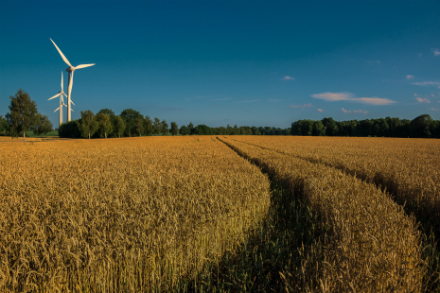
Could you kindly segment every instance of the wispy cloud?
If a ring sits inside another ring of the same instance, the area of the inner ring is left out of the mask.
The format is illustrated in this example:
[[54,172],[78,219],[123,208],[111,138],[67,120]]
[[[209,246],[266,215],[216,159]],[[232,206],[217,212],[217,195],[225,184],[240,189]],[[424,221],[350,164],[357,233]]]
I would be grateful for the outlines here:
[[347,110],[343,108],[341,108],[342,112],[347,113],[356,113],[367,114],[368,112],[369,111],[361,110]]
[[321,99],[328,101],[335,101],[350,100],[351,98],[351,94],[349,93],[336,93],[327,92],[323,93],[310,95],[314,98]]
[[268,102],[279,102],[284,101],[286,100],[276,99],[269,99]]
[[409,80],[414,78],[414,76],[412,75],[407,75],[406,78],[407,79]]
[[423,53],[419,53],[418,56],[421,57],[423,56]]
[[426,98],[417,97],[416,100],[421,103],[430,103],[430,100]]
[[423,82],[416,82],[412,83],[413,85],[426,86],[432,86],[436,87],[440,89],[440,81],[425,81]]
[[439,109],[434,108],[430,108],[430,110],[435,111],[439,111]]
[[285,76],[281,79],[284,80],[295,80],[295,78],[293,77],[287,76]]
[[326,92],[324,93],[323,93],[311,95],[311,97],[328,101],[347,101],[358,102],[366,104],[375,105],[387,105],[392,104],[397,102],[388,99],[376,97],[364,97],[356,98],[350,93],[336,93]]
[[434,56],[439,56],[440,54],[440,50],[438,48],[434,48],[432,49]]
[[394,101],[389,99],[376,97],[363,97],[359,98],[355,98],[351,99],[351,101],[360,102],[365,104],[378,105],[387,105],[397,103]]
[[257,99],[255,100],[246,100],[238,101],[234,101],[234,103],[250,103],[260,101]]
[[310,102],[309,104],[299,105],[289,105],[287,106],[295,109],[298,108],[305,109],[303,108],[313,107],[313,106]]
[[323,112],[323,110],[321,109],[317,109],[318,112]]
[[231,100],[231,98],[228,97],[224,98],[212,99],[215,101],[222,101]]

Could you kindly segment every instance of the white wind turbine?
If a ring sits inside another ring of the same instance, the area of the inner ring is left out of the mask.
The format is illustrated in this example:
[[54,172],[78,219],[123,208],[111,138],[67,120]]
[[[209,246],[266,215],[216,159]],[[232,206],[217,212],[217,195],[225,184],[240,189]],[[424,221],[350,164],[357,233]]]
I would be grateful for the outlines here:
[[68,73],[68,94],[67,96],[68,100],[67,109],[68,121],[71,121],[71,110],[72,112],[71,105],[71,92],[73,84],[73,75],[75,70],[96,65],[94,64],[84,64],[76,66],[77,67],[72,66],[64,55],[52,39],[50,39],[55,46],[65,63],[69,66],[66,70]]
[[[59,102],[60,106],[54,111],[55,113],[58,109],[59,111],[59,125],[60,127],[63,122],[63,111],[62,107],[65,106],[63,96],[65,96],[67,97],[63,90],[63,74],[61,71],[61,90],[59,93],[52,97],[47,100],[49,100],[53,99],[59,96]],[[74,105],[75,105],[73,102],[71,103]]]

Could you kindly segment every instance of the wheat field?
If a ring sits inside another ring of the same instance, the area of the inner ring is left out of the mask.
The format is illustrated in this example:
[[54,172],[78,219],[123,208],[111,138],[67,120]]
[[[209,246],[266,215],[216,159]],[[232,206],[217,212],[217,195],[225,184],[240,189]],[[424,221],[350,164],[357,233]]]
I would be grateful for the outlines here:
[[[438,214],[440,145],[435,140],[237,136],[219,137],[156,137],[90,140],[30,140],[25,144],[5,139],[0,142],[0,291],[5,292],[342,292],[430,292],[439,289],[436,265],[436,234]],[[431,231],[431,250],[426,248],[428,227]]]

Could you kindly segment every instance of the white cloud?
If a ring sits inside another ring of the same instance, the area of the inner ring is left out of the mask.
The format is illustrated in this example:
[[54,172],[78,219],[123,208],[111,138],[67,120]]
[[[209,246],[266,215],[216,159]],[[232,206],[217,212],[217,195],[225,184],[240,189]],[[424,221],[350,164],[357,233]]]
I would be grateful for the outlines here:
[[435,111],[439,111],[439,109],[434,108],[430,108],[430,110]]
[[323,112],[323,110],[321,109],[317,109],[318,112]]
[[410,80],[408,79],[412,79],[415,77],[412,75],[408,75],[407,74],[406,79]]
[[423,82],[416,82],[412,83],[413,85],[426,86],[432,86],[436,87],[440,89],[440,81],[425,81]]
[[286,100],[276,99],[269,99],[268,102],[279,102],[284,101]]
[[416,100],[421,103],[430,103],[430,100],[426,98],[423,98],[417,97]]
[[327,101],[335,101],[350,100],[351,98],[351,94],[349,93],[340,93],[324,92],[326,93],[315,94],[311,95],[313,98],[326,100]]
[[236,101],[233,103],[248,103],[260,101],[258,99],[256,100],[248,100]]
[[440,50],[437,48],[433,48],[432,50],[434,54],[434,56],[439,56],[440,54]]
[[356,113],[367,114],[368,112],[369,111],[363,110],[347,110],[343,108],[341,108],[342,112],[347,113]]
[[376,105],[387,105],[392,104],[397,102],[394,101],[389,99],[376,97],[362,97],[360,98],[354,98],[350,100],[352,101],[356,101],[367,104]]
[[358,102],[366,104],[377,105],[387,105],[392,104],[397,102],[388,99],[375,97],[368,97],[354,98],[352,94],[350,93],[336,93],[326,92],[324,93],[310,95],[314,98],[321,99],[328,101],[349,101]]
[[288,76],[285,76],[281,79],[284,80],[293,80],[296,78]]
[[309,103],[310,104],[298,105],[289,105],[287,106],[295,109],[298,108],[305,109],[303,108],[313,107],[313,105]]

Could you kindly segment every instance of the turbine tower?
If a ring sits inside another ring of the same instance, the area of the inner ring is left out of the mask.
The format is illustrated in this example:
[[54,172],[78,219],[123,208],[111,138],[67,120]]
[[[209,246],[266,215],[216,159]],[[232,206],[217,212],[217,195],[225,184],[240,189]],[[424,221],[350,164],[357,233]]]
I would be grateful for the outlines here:
[[59,125],[60,127],[63,122],[63,111],[62,107],[65,106],[63,96],[65,96],[67,97],[63,90],[63,74],[61,71],[61,90],[59,93],[52,97],[47,100],[49,100],[53,99],[59,96],[59,102],[60,106],[54,111],[55,113],[58,109],[59,111]]
[[52,39],[50,39],[55,46],[65,63],[69,66],[66,70],[68,73],[68,94],[67,96],[68,100],[67,109],[68,121],[71,121],[71,111],[73,111],[71,108],[71,103],[73,104],[71,101],[71,94],[73,83],[73,79],[74,71],[77,69],[88,67],[95,65],[96,64],[84,64],[76,66],[76,67],[72,66],[64,55]]

